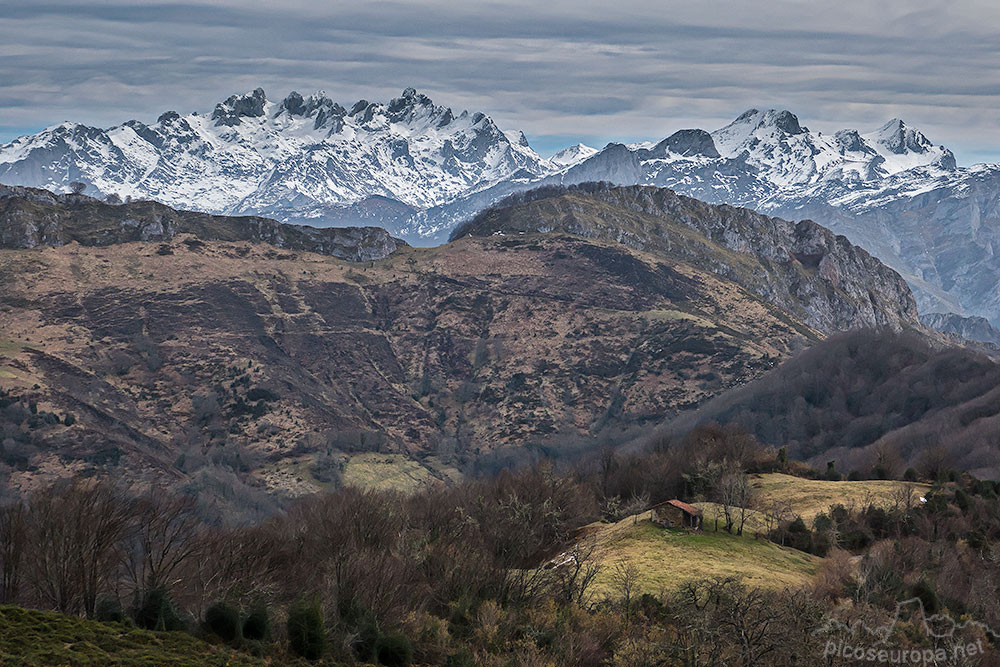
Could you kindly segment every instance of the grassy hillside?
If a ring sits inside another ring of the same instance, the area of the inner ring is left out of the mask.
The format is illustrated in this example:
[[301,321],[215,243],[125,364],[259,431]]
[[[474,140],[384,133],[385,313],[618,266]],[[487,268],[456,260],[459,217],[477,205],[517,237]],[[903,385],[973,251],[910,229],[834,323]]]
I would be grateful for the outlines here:
[[614,584],[615,565],[621,560],[635,567],[638,574],[637,592],[657,595],[678,590],[684,583],[707,578],[733,576],[742,577],[748,585],[771,589],[797,588],[808,584],[815,575],[821,559],[806,553],[747,536],[740,537],[722,532],[704,531],[700,533],[659,528],[645,514],[637,521],[632,516],[614,524],[592,524],[585,539],[596,539],[595,559],[603,566],[594,583],[593,592],[596,598],[621,596]]
[[754,482],[763,499],[774,502],[785,502],[807,522],[836,504],[862,506],[872,503],[884,507],[892,506],[907,489],[912,489],[915,496],[921,496],[931,488],[925,484],[886,480],[840,481],[812,480],[779,473],[760,475]]
[[715,206],[658,187],[618,187],[603,183],[590,183],[568,188],[542,188],[512,196],[457,228],[452,238],[561,231],[592,239],[611,240],[656,254],[689,257],[692,262],[765,298],[810,327],[829,333],[865,326],[888,326],[894,329],[918,325],[916,306],[908,286],[897,273],[845,239],[808,220],[792,223],[737,207]]
[[101,623],[55,613],[32,610],[9,606],[0,606],[0,664],[7,665],[182,665],[189,666],[212,665],[263,665],[269,662],[227,648],[207,643],[182,632],[153,632],[129,628],[122,625]]
[[[913,503],[930,488],[927,484],[885,480],[841,481],[813,480],[780,473],[772,473],[754,476],[753,483],[759,494],[759,506],[772,509],[785,508],[802,517],[808,526],[814,518],[834,505],[840,504],[847,508],[862,508],[870,504],[889,509],[904,503],[907,489],[911,491]],[[769,527],[762,512],[750,510],[746,515],[745,532],[749,535],[768,532]],[[696,502],[696,506],[703,510],[706,527],[714,525],[717,517],[720,526],[724,525],[722,505],[712,502]]]
[[[738,576],[748,585],[771,589],[794,588],[809,584],[823,559],[800,551],[755,538],[755,534],[767,531],[766,523],[761,512],[749,511],[743,537],[724,533],[721,507],[712,502],[695,503],[704,513],[705,529],[699,533],[680,530],[665,530],[651,523],[648,512],[612,524],[596,523],[585,528],[583,542],[595,544],[595,558],[603,567],[595,582],[594,592],[597,597],[616,596],[613,573],[618,562],[623,561],[636,567],[639,577],[639,591],[655,594],[675,590],[687,582],[711,577]],[[784,474],[775,473],[755,476],[752,484],[758,489],[761,506],[782,504],[810,524],[816,515],[837,504],[859,508],[872,503],[886,508],[902,503],[902,494],[911,489],[914,499],[927,492],[928,485],[895,481],[839,481],[811,480]],[[720,532],[714,532],[714,516],[719,515]]]

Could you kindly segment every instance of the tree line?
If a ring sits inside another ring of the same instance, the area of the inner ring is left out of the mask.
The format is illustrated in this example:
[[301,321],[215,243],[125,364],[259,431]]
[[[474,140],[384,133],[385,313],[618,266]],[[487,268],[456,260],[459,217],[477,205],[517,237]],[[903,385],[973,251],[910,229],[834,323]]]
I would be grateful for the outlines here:
[[182,630],[262,654],[341,663],[484,665],[778,665],[807,664],[824,649],[815,633],[826,615],[846,607],[881,619],[891,614],[895,602],[916,593],[931,606],[994,621],[990,595],[976,583],[1000,587],[1000,509],[994,484],[956,473],[944,473],[923,503],[901,499],[897,508],[834,507],[807,526],[798,516],[776,514],[768,539],[828,556],[815,586],[803,590],[763,591],[727,577],[687,582],[661,594],[639,593],[638,573],[621,563],[610,573],[614,593],[600,598],[593,594],[593,580],[602,566],[579,535],[580,528],[600,519],[613,521],[670,498],[717,501],[726,511],[718,530],[742,531],[749,511],[769,513],[756,499],[751,475],[776,468],[804,474],[808,469],[735,428],[710,425],[642,453],[603,452],[563,470],[546,461],[532,467],[409,495],[349,487],[300,500],[276,516],[251,524],[231,524],[199,505],[196,498],[153,488],[134,490],[107,479],[72,479],[36,491],[0,508],[0,601],[159,630]]

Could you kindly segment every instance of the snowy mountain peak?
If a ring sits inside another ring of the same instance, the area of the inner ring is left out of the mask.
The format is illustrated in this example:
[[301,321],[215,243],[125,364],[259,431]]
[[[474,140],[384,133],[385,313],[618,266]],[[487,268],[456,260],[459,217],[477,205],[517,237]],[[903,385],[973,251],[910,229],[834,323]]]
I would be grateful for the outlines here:
[[549,158],[549,162],[560,168],[564,168],[572,166],[581,162],[596,154],[598,150],[581,143],[577,144],[561,150],[556,153]]
[[344,107],[328,98],[323,90],[304,98],[300,93],[293,91],[278,105],[278,109],[275,113],[276,118],[284,113],[289,117],[314,118],[313,129],[317,130],[322,128],[331,127],[331,133],[339,132],[343,125],[343,118],[347,113]]
[[732,125],[742,123],[752,127],[756,130],[773,128],[789,134],[800,134],[808,130],[800,125],[797,116],[788,110],[766,109],[767,110],[750,109],[739,116]]
[[749,148],[752,143],[783,137],[789,135],[800,135],[808,132],[808,129],[801,126],[797,117],[788,110],[769,109],[761,110],[754,108],[744,112],[728,125],[712,133],[716,145],[723,154],[734,156]]
[[432,114],[443,113],[447,110],[442,107],[435,107],[430,98],[417,92],[414,88],[410,87],[405,89],[400,97],[395,98],[388,103],[386,110],[390,118],[395,122],[403,122],[410,119],[419,114],[422,109],[429,109]]
[[852,129],[841,130],[832,136],[810,131],[789,111],[749,109],[728,125],[712,133],[712,138],[722,156],[732,158],[742,157],[768,180],[780,186],[826,182],[833,180],[868,181],[916,168],[933,168],[951,171],[956,168],[954,155],[944,147],[935,147],[923,134],[895,118],[873,133],[862,134]]
[[884,160],[882,167],[890,174],[919,167],[934,167],[952,172],[957,167],[953,152],[942,146],[936,146],[920,131],[907,125],[902,119],[894,118],[874,132],[863,136]]
[[768,179],[780,185],[812,182],[820,178],[823,165],[816,161],[816,156],[824,151],[817,145],[817,137],[799,123],[798,119],[791,111],[771,109],[761,110],[754,108],[745,112],[730,124],[711,133],[716,148],[723,157],[733,158],[744,157],[748,163],[766,173]]
[[834,140],[842,154],[853,153],[858,153],[874,155],[875,151],[868,145],[865,142],[858,131],[853,129],[838,130],[834,135]]
[[932,143],[919,131],[909,127],[900,119],[894,118],[879,129],[876,133],[878,143],[884,146],[892,152],[898,154],[902,154],[907,152],[926,153],[928,149],[933,147]]

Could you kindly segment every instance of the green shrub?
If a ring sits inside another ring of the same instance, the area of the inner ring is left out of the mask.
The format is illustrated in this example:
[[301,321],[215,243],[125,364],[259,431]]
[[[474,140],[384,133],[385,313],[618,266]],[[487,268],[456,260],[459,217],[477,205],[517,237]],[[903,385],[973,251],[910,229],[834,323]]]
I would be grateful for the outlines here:
[[118,599],[110,597],[103,597],[97,601],[95,609],[95,620],[108,623],[125,623],[127,619],[126,615]]
[[152,630],[169,631],[185,630],[185,624],[177,612],[167,589],[163,587],[157,587],[148,590],[143,594],[140,604],[133,612],[133,619],[138,627]]
[[65,426],[72,426],[76,421],[76,416],[71,413],[67,413],[64,417],[63,422]]
[[365,662],[370,662],[376,660],[376,656],[377,645],[381,635],[378,625],[375,619],[369,615],[365,615],[358,623],[357,628],[357,634],[354,642],[353,647],[359,659]]
[[208,631],[227,642],[234,642],[240,635],[241,626],[238,611],[233,607],[225,602],[220,601],[210,606],[205,613],[205,626]]
[[411,664],[413,657],[413,646],[411,641],[405,636],[399,633],[389,633],[379,637],[375,646],[375,652],[378,663],[387,667],[401,667]]
[[989,545],[989,541],[983,533],[979,531],[970,531],[966,537],[967,543],[970,549],[979,552],[984,552]]
[[323,614],[317,601],[308,602],[301,599],[289,609],[287,627],[289,645],[294,653],[308,660],[315,660],[321,657],[326,647],[326,635]]
[[840,541],[843,548],[852,551],[859,551],[867,547],[872,541],[871,535],[859,528],[855,528],[843,532],[840,536]]
[[911,592],[914,597],[919,598],[923,606],[924,611],[929,614],[936,613],[940,608],[938,597],[934,588],[926,579],[921,579],[913,585]]
[[275,402],[280,400],[280,396],[275,392],[269,389],[262,387],[256,387],[247,392],[247,401],[253,402],[261,400],[266,401]]
[[976,493],[981,496],[988,499],[995,500],[997,496],[993,482],[985,480],[983,481],[979,481],[976,486]]
[[962,488],[956,488],[954,494],[954,499],[955,503],[963,513],[968,512],[971,504],[971,500],[968,494]]
[[804,522],[801,516],[796,516],[795,520],[790,523],[788,527],[788,532],[793,533],[808,533],[809,531]]
[[256,604],[250,611],[243,623],[242,632],[244,638],[248,640],[261,641],[268,639],[270,632],[270,621],[267,609],[264,604]]
[[908,467],[904,473],[903,477],[905,481],[916,482],[918,477],[917,471],[912,467]]

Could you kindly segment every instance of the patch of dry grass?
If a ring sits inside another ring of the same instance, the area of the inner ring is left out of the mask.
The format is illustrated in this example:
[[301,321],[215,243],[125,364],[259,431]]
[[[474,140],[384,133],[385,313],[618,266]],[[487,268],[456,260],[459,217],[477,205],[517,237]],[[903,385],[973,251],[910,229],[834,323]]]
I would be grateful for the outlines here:
[[[399,491],[405,493],[411,493],[425,487],[441,484],[442,480],[427,467],[417,461],[402,454],[369,452],[353,455],[348,459],[342,474],[343,485],[350,486]],[[444,469],[443,472],[446,476],[450,473],[458,474],[457,470]]]

